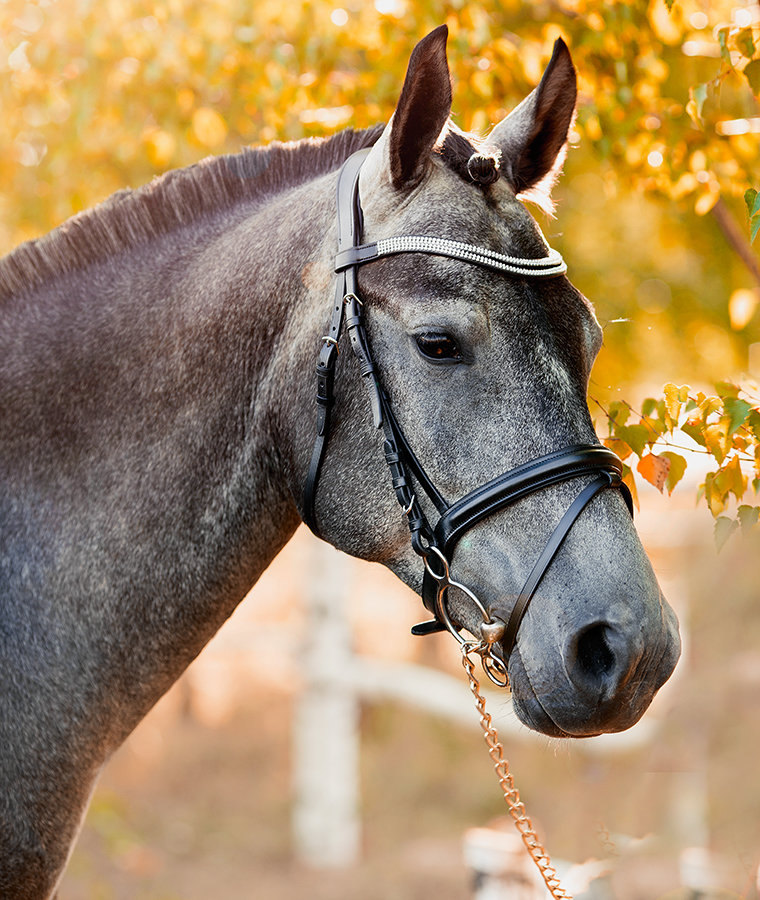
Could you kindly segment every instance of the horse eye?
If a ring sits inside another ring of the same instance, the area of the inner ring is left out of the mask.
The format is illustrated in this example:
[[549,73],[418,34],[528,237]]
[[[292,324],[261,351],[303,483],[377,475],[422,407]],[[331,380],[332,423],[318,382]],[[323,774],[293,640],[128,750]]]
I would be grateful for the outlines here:
[[423,356],[431,360],[451,360],[458,361],[463,358],[456,340],[446,333],[426,332],[415,336],[417,346]]

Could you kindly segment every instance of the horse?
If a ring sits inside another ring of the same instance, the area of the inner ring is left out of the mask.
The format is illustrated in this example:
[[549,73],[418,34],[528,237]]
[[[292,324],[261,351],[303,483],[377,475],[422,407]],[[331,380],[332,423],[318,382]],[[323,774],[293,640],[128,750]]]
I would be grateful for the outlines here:
[[[0,259],[0,896],[7,900],[40,900],[54,896],[99,772],[108,758],[207,643],[304,519],[326,540],[350,555],[380,562],[429,601],[435,627],[472,635],[478,649],[511,682],[515,711],[527,726],[551,736],[576,738],[628,728],[639,719],[676,664],[680,651],[678,627],[635,532],[615,457],[599,444],[587,407],[586,384],[603,336],[590,304],[573,285],[521,200],[549,205],[576,106],[576,71],[561,39],[536,89],[483,139],[453,126],[445,25],[414,47],[395,113],[385,126],[215,157],[115,196]],[[335,187],[348,159],[351,163],[336,222]],[[437,507],[449,533],[429,525]]]

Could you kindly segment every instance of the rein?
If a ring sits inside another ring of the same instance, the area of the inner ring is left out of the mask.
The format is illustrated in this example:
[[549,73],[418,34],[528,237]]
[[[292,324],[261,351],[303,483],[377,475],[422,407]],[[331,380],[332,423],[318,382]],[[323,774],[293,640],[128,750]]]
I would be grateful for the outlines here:
[[[383,257],[403,253],[419,253],[449,257],[514,276],[529,278],[557,277],[567,270],[560,253],[549,248],[546,256],[539,259],[512,257],[466,243],[422,236],[397,236],[362,245],[363,216],[359,194],[359,175],[369,147],[349,157],[339,173],[337,192],[338,252],[335,260],[336,290],[328,332],[323,338],[317,365],[317,434],[304,489],[304,521],[317,536],[321,536],[315,513],[316,490],[329,436],[335,369],[340,335],[345,327],[368,389],[374,425],[383,428],[385,456],[396,497],[408,521],[412,546],[424,563],[422,600],[436,618],[413,627],[416,636],[447,630],[464,646],[480,653],[486,673],[497,684],[508,685],[507,667],[524,615],[544,575],[576,519],[596,494],[608,488],[620,489],[633,516],[632,498],[622,479],[622,462],[612,451],[600,445],[574,445],[542,456],[509,470],[452,503],[443,498],[416,457],[394,415],[370,351],[364,326],[363,305],[358,286],[358,267]],[[451,578],[450,569],[455,548],[463,535],[483,519],[546,487],[581,476],[592,477],[565,512],[536,561],[506,621],[494,615],[467,587]],[[474,645],[460,634],[461,626],[451,618],[448,609],[449,588],[461,590],[482,616],[480,641]],[[419,503],[413,480],[431,501],[440,517],[433,528]],[[501,644],[501,657],[493,648]]]

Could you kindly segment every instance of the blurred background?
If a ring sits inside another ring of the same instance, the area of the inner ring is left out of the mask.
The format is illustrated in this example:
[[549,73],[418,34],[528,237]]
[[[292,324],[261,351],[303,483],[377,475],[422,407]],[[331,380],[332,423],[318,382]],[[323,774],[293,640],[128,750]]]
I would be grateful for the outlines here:
[[[760,272],[743,198],[748,188],[760,188],[760,6],[743,0],[622,2],[595,0],[374,1],[279,0],[0,0],[0,253],[43,233],[122,187],[137,187],[164,171],[249,145],[325,134],[388,120],[399,93],[409,53],[418,39],[441,22],[448,23],[456,124],[484,133],[537,84],[558,35],[569,43],[579,74],[579,109],[553,219],[534,211],[550,241],[568,259],[573,281],[595,304],[606,337],[589,392],[603,406],[620,397],[634,404],[669,381],[706,390],[718,379],[753,384],[760,375]],[[107,766],[61,889],[61,900],[85,898],[330,897],[404,898],[470,896],[473,876],[463,851],[466,831],[505,814],[452,640],[409,636],[422,606],[386,572],[333,554],[300,530],[231,621]],[[670,499],[641,484],[639,527],[667,595],[682,617],[685,659],[643,723],[625,735],[569,745],[532,736],[518,726],[503,696],[493,699],[519,786],[552,854],[576,863],[610,854],[609,832],[617,855],[609,891],[616,897],[756,897],[760,846],[760,631],[757,538],[734,536],[718,555],[709,513],[695,502],[704,471],[697,457]],[[344,777],[310,777],[332,758],[319,737],[341,733]],[[313,623],[328,609],[331,668],[325,673]],[[327,803],[346,816],[318,818],[314,782],[327,784]],[[314,567],[331,572],[329,598],[314,595]],[[316,708],[329,724],[316,730],[308,712]]]

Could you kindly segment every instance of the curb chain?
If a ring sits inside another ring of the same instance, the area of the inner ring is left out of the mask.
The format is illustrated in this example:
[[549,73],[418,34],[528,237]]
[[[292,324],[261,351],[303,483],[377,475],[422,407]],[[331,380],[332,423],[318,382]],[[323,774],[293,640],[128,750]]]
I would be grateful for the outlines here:
[[471,652],[479,652],[479,646],[473,642],[464,642],[462,646],[462,661],[469,680],[469,686],[475,699],[480,722],[491,759],[511,815],[529,854],[537,867],[552,897],[556,900],[573,900],[573,896],[563,888],[556,870],[552,864],[549,856],[538,837],[517,789],[496,730],[492,723],[492,717],[486,710],[485,703],[475,671],[475,667],[470,657]]

